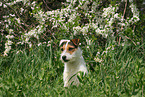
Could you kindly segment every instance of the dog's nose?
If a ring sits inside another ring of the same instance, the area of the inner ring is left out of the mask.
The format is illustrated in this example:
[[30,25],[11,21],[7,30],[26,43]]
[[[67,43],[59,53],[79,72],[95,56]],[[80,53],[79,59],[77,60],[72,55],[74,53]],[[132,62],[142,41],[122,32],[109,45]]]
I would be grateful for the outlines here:
[[66,60],[66,56],[65,55],[61,57],[63,58],[61,59]]

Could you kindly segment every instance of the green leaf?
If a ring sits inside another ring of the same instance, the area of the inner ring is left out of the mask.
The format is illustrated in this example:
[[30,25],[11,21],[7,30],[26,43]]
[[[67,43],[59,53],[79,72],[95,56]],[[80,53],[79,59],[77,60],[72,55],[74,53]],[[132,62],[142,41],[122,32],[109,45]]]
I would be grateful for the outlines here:
[[41,68],[41,70],[38,75],[39,79],[42,80],[44,75],[44,68]]

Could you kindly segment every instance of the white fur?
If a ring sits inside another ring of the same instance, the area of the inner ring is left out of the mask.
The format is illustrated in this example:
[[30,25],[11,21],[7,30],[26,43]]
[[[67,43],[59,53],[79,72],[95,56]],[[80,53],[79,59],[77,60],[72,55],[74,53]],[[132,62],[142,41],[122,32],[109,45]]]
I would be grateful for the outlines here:
[[[69,53],[68,53],[66,49],[62,52],[61,57],[61,59],[64,64],[64,70],[63,75],[64,87],[67,87],[71,85],[69,84],[77,85],[77,86],[79,85],[79,81],[77,77],[77,75],[75,75],[76,73],[80,71],[84,72],[84,74],[88,74],[88,73],[87,69],[86,64],[82,55],[82,52],[80,48],[78,46],[78,48],[75,52],[74,51],[72,55]],[[66,42],[66,46],[65,48],[67,47],[69,40],[62,40],[60,43],[61,46],[61,43]],[[64,62],[62,58],[62,56],[63,56],[65,55],[67,60],[69,60],[68,62]]]

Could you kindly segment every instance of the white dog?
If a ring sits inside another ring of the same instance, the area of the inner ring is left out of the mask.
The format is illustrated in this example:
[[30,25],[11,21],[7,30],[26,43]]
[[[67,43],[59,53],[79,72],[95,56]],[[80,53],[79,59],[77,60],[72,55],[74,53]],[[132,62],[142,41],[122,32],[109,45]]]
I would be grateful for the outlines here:
[[79,85],[79,81],[77,77],[77,72],[81,71],[85,73],[83,74],[88,74],[87,68],[85,63],[84,58],[83,58],[81,49],[77,46],[79,46],[79,39],[73,39],[71,40],[62,40],[60,41],[60,45],[62,45],[61,49],[62,53],[61,54],[61,59],[64,64],[63,81],[64,79],[64,87],[67,87],[71,85],[71,84],[73,85],[77,85],[77,86]]

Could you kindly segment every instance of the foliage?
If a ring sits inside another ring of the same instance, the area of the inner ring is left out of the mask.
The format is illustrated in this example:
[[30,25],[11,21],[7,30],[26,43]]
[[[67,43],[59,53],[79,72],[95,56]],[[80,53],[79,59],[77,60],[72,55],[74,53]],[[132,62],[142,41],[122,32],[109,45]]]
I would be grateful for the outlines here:
[[[12,1],[6,0],[0,3],[0,4],[2,11],[6,11],[7,9],[11,12],[6,12],[2,14],[1,29],[2,44],[4,45],[5,44],[2,49],[3,55],[7,56],[11,49],[20,48],[17,50],[21,50],[23,46],[24,47],[27,48],[31,48],[36,44],[40,45],[44,42],[52,40],[58,39],[59,34],[61,38],[72,38],[82,34],[88,44],[88,41],[94,40],[92,36],[96,37],[100,35],[101,35],[105,38],[108,38],[108,34],[109,35],[113,37],[115,41],[124,43],[128,39],[132,41],[136,46],[137,43],[141,44],[141,39],[136,38],[133,40],[131,39],[137,36],[135,32],[135,28],[131,27],[140,20],[139,10],[137,8],[133,1],[131,0],[129,2],[124,1],[120,2],[116,2],[106,3],[106,6],[102,5],[104,1],[97,0],[93,1],[75,0],[67,0],[64,4],[64,8],[48,11],[45,12],[43,8],[41,7],[43,3],[39,1],[19,0],[14,0]],[[125,6],[123,14],[121,9],[122,5],[125,2]],[[132,15],[128,15],[127,13],[128,12]],[[115,39],[116,35],[119,38]]]
[[[116,1],[108,0],[4,0],[0,2],[0,40],[0,83],[0,95],[5,96],[130,96],[137,96],[139,97],[144,95],[145,83],[144,61],[145,47],[144,41],[145,37],[145,10],[143,0],[134,1],[132,0],[114,0]],[[78,87],[72,86],[69,88],[64,88],[62,79],[63,65],[59,59],[60,57],[59,45],[58,47],[59,41],[64,38],[68,39],[79,38],[81,42],[80,46],[83,50],[83,54],[89,70],[88,76],[77,76],[82,84]]]

